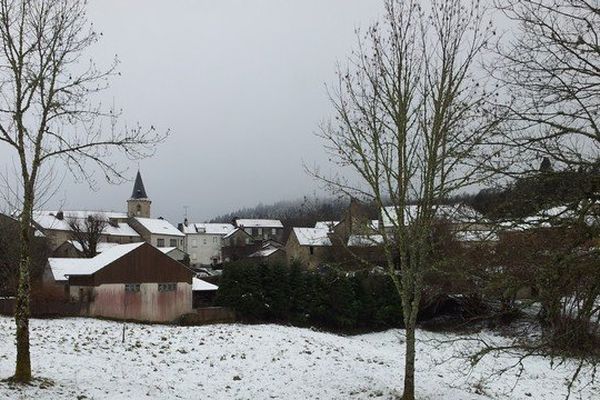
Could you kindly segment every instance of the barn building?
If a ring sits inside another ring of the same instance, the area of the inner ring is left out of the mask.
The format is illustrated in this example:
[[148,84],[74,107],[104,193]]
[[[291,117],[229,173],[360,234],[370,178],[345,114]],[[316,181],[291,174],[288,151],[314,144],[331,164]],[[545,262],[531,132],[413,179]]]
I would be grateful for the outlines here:
[[63,291],[71,301],[82,303],[82,314],[87,316],[153,322],[170,322],[192,311],[192,286],[193,272],[158,249],[145,242],[115,246],[90,259],[49,258],[43,284],[50,290]]

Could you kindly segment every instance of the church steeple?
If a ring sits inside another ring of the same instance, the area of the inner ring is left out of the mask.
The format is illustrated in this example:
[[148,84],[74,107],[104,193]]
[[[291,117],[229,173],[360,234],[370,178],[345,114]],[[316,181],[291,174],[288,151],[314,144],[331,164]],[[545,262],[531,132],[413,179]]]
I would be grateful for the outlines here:
[[128,217],[135,217],[150,218],[150,210],[151,202],[146,193],[144,185],[142,179],[140,171],[138,170],[135,181],[131,197],[127,202],[128,212]]
[[131,194],[131,199],[147,199],[148,197],[145,190],[140,171],[138,170],[133,189],[132,196]]

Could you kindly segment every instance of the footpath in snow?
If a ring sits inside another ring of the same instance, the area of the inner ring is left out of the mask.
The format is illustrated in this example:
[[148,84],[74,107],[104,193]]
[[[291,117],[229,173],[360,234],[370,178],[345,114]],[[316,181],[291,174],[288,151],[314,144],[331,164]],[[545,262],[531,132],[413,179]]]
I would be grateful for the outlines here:
[[[126,324],[126,342],[122,343],[122,323],[87,319],[31,320],[32,360],[35,376],[47,379],[25,388],[12,388],[6,383],[0,383],[0,399],[112,399],[284,399],[288,400],[327,399],[394,399],[401,394],[403,367],[403,331],[397,330],[358,336],[341,336],[304,329],[271,325],[218,325],[199,327],[177,327],[156,325]],[[525,370],[517,382],[513,373],[487,379],[490,372],[517,360],[508,356],[486,358],[471,374],[466,374],[465,361],[448,360],[462,345],[457,343],[440,345],[439,340],[457,337],[419,331],[417,388],[420,399],[438,400],[515,399],[562,399],[566,394],[565,380],[574,372],[572,364],[552,370],[549,359],[536,357],[525,361]],[[0,316],[0,378],[7,378],[13,373],[15,354],[13,320]],[[600,399],[600,384],[576,386],[572,399]],[[489,340],[501,340],[488,333]]]

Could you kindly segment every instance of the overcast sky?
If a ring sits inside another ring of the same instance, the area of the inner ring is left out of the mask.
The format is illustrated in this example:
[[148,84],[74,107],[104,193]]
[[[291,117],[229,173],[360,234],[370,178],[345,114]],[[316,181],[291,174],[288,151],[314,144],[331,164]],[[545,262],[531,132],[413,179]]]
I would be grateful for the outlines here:
[[[147,192],[152,201],[153,217],[163,216],[173,222],[182,221],[185,205],[190,219],[199,221],[246,206],[298,198],[316,191],[319,185],[304,173],[302,162],[327,166],[327,158],[315,133],[321,121],[329,115],[331,110],[324,85],[333,82],[336,61],[345,59],[356,43],[354,29],[372,23],[383,11],[379,0],[176,0],[92,0],[89,6],[89,18],[103,34],[102,41],[93,48],[93,56],[100,65],[108,65],[115,53],[120,58],[122,75],[104,95],[108,103],[114,101],[125,110],[125,120],[172,131],[168,141],[161,146],[154,158],[142,161],[140,165]],[[86,184],[76,184],[67,179],[46,208],[55,208],[60,204],[66,209],[100,209],[123,210],[132,186],[130,182],[117,186],[99,182],[99,190],[93,193]],[[10,162],[5,148],[0,148],[0,164]],[[138,164],[130,164],[130,179],[135,176]]]

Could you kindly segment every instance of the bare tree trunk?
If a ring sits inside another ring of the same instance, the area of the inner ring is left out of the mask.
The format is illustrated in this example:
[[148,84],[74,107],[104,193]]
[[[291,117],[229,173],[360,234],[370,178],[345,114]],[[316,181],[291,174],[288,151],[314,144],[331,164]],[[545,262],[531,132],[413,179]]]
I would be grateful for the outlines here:
[[16,365],[15,373],[13,379],[18,382],[29,382],[31,379],[31,367],[30,354],[29,331],[30,305],[30,285],[31,223],[32,207],[33,201],[31,193],[27,193],[24,197],[23,208],[20,224],[20,238],[21,244],[19,266],[19,283],[16,298],[16,305],[15,314],[17,350]]
[[416,353],[415,344],[415,327],[410,320],[405,328],[406,341],[405,348],[405,366],[404,379],[403,400],[415,400],[415,357]]

